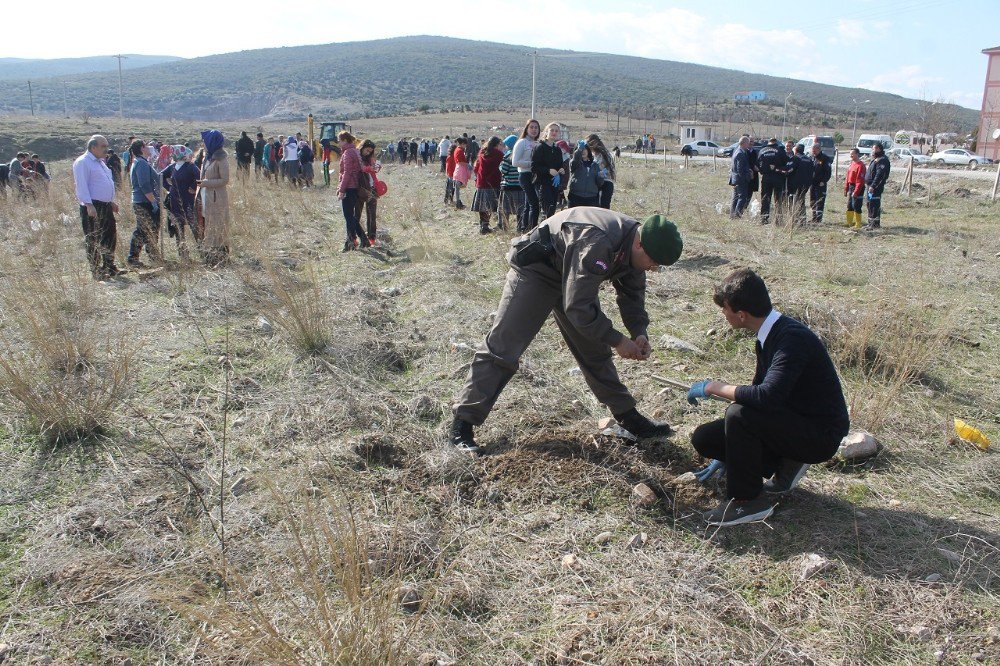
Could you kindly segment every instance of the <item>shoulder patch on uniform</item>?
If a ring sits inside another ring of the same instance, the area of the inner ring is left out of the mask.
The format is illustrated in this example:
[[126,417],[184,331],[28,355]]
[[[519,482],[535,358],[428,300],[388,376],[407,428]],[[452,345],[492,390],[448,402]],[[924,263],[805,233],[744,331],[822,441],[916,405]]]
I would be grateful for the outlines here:
[[587,262],[587,267],[592,273],[599,274],[606,274],[610,268],[608,262],[602,259],[596,259]]

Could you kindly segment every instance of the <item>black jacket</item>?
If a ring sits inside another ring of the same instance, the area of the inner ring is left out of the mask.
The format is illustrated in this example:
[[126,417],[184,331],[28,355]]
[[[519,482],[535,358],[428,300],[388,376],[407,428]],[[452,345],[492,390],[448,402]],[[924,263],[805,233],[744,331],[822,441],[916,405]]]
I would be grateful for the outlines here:
[[[560,170],[564,168],[563,154],[561,149],[553,144],[548,144],[541,141],[532,153],[532,172],[536,177],[536,183],[551,182],[552,176],[549,172],[550,169]],[[564,175],[560,177],[564,182],[567,176]]]
[[887,156],[883,155],[880,157],[872,160],[868,166],[865,177],[865,183],[871,193],[880,195],[888,179],[890,171],[890,164]]
[[734,186],[749,185],[752,179],[752,171],[750,163],[750,151],[739,148],[733,154],[729,180],[729,184]]
[[822,341],[807,327],[795,319],[782,315],[775,323],[766,338],[763,349],[757,348],[755,375],[751,386],[736,387],[735,402],[766,412],[789,410],[799,415],[812,418],[837,430],[841,437],[847,434],[849,427],[849,416],[840,381],[832,361]]
[[819,155],[812,157],[812,161],[814,166],[813,173],[812,184],[818,186],[825,187],[832,175],[831,162],[830,158],[824,153],[820,151]]
[[254,159],[257,161],[262,161],[264,148],[268,145],[266,141],[262,139],[258,139],[254,145]]
[[254,150],[254,141],[248,136],[243,136],[239,139],[238,139],[235,145],[237,160],[242,163],[250,162],[253,156]]
[[809,187],[814,181],[814,162],[809,158],[804,155],[794,155],[792,162],[792,170],[788,177],[788,189],[791,191],[799,191]]
[[757,163],[758,169],[762,177],[772,180],[785,177],[784,171],[788,158],[783,146],[779,144],[768,144],[759,150]]

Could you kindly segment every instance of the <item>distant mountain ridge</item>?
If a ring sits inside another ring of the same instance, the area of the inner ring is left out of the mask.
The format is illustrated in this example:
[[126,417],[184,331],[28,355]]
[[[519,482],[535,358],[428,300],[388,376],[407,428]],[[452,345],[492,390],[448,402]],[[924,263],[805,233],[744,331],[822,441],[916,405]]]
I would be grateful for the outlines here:
[[[106,71],[117,72],[118,62],[112,55],[75,58],[45,59],[0,58],[0,80],[22,80]],[[173,62],[183,59],[175,56],[125,54],[122,64],[123,70],[130,70],[168,62]]]
[[[300,118],[311,111],[319,117],[357,117],[452,109],[524,108],[530,104],[531,74],[529,47],[442,37],[416,36],[358,42],[251,50],[163,63],[128,71],[125,76],[125,114],[132,117],[216,120]],[[538,101],[544,107],[580,108],[613,113],[617,106],[661,118],[693,115],[695,99],[701,121],[720,121],[727,115],[778,114],[779,123],[785,91],[795,90],[789,109],[789,124],[819,124],[819,117],[842,123],[854,113],[852,98],[870,99],[860,117],[874,112],[885,125],[912,126],[914,100],[891,94],[686,63],[616,55],[579,53],[539,48]],[[62,76],[32,82],[37,113],[61,113],[65,108],[97,115],[117,114],[117,71]],[[0,80],[0,112],[23,113],[28,109],[27,91],[21,83]],[[972,130],[979,116],[972,110],[942,103],[935,110],[948,109],[948,121],[956,129]],[[734,107],[733,94],[748,90],[764,90],[771,98],[752,107]]]

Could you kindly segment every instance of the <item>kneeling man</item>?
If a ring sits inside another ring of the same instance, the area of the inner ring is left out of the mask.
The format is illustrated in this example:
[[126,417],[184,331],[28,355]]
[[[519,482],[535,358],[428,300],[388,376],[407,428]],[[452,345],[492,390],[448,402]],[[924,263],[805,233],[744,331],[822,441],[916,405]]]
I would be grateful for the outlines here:
[[751,386],[736,386],[709,380],[693,384],[687,398],[691,402],[710,397],[731,401],[724,418],[701,425],[692,433],[692,445],[702,456],[724,461],[727,477],[727,500],[704,516],[711,525],[731,525],[766,519],[773,512],[774,502],[766,496],[790,492],[805,474],[809,465],[831,459],[849,428],[849,417],[839,378],[824,345],[807,326],[774,310],[764,281],[748,268],[733,272],[715,289],[714,300],[732,328],[752,330],[756,335],[756,369]]
[[[472,429],[485,421],[501,392],[517,370],[520,358],[551,313],[593,394],[609,408],[621,426],[641,439],[669,435],[670,427],[650,420],[636,410],[636,401],[620,380],[613,361],[612,349],[625,359],[647,361],[652,351],[647,335],[649,320],[645,307],[646,272],[674,263],[682,252],[682,241],[675,224],[656,214],[641,223],[619,212],[595,207],[574,207],[550,217],[529,234],[517,239],[508,257],[510,267],[493,328],[475,355],[466,384],[453,407],[454,417],[450,434],[451,443],[463,451],[480,453]],[[610,282],[617,294],[617,303],[628,335],[617,330],[600,305],[599,294],[605,282]]]

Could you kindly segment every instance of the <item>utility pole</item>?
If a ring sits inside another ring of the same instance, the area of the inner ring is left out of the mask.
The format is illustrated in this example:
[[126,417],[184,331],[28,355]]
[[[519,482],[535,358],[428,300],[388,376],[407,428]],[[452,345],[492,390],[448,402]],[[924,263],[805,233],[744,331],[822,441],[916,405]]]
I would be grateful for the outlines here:
[[698,118],[698,98],[699,97],[695,96],[694,105],[694,120],[697,124]]
[[531,110],[530,118],[536,118],[536,72],[538,51],[535,50],[531,52],[532,58],[532,87]]
[[65,80],[63,83],[63,99],[64,113],[64,117],[68,118],[67,96]]
[[34,116],[33,96],[31,82],[29,79],[26,84],[28,84],[29,100],[31,115]]
[[[118,59],[119,87],[119,116],[122,120],[124,116],[123,111],[123,88],[122,65],[122,60],[128,58],[126,56],[120,54],[111,56]],[[534,98],[532,104],[534,107]]]

